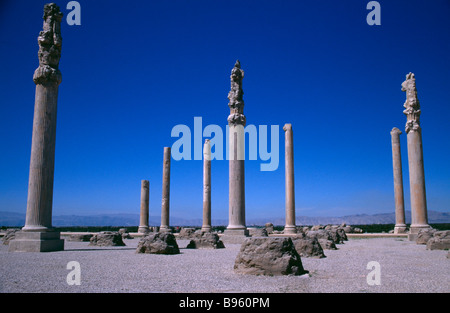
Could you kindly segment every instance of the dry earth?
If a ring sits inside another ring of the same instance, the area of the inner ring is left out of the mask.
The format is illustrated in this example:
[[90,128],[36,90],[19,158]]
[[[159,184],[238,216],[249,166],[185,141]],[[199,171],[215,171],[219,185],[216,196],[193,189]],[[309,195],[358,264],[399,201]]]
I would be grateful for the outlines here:
[[[182,252],[178,255],[162,255],[136,254],[135,251],[139,238],[125,240],[126,247],[90,247],[87,242],[65,242],[65,251],[44,253],[10,253],[6,245],[0,245],[0,292],[5,293],[53,292],[74,293],[106,292],[111,293],[139,292],[152,293],[176,293],[180,292],[199,293],[253,293],[342,292],[357,293],[376,292],[399,293],[450,293],[450,259],[446,258],[448,252],[439,250],[431,251],[404,238],[379,238],[361,239],[351,238],[344,244],[338,245],[338,250],[325,250],[326,259],[302,258],[304,268],[309,271],[309,275],[295,276],[275,276],[271,277],[240,275],[233,272],[234,261],[240,248],[240,244],[225,244],[227,248],[214,250],[207,249],[197,250],[185,249],[188,240],[177,240]],[[80,285],[68,285],[66,278],[70,272],[66,265],[71,261],[76,261],[80,264],[81,272]],[[380,285],[368,285],[367,278],[374,268],[367,269],[367,264],[372,261],[380,263]]]

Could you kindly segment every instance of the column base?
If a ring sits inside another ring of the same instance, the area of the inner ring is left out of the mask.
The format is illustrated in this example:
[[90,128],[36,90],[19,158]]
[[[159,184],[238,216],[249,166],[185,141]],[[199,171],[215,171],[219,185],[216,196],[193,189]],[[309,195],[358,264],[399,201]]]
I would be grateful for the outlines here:
[[408,240],[411,241],[416,241],[418,234],[421,229],[427,229],[432,227],[427,224],[411,224],[410,226],[410,230],[408,234]]
[[147,226],[139,226],[138,231],[138,233],[142,233],[144,234],[149,232],[149,227]]
[[431,228],[431,226],[427,224],[411,224],[410,227],[410,233],[413,234],[418,234],[418,232],[422,229],[426,229]]
[[286,225],[284,228],[283,233],[286,234],[293,234],[297,233],[297,231],[296,226],[292,225]]
[[212,228],[211,226],[202,226],[201,231],[206,232],[211,232]]
[[10,241],[8,251],[11,252],[45,252],[60,251],[64,250],[64,239],[60,239],[60,232],[55,231],[41,232],[35,232],[20,231],[15,233],[15,239]]
[[249,238],[249,233],[248,229],[244,228],[230,229],[227,228],[224,232],[222,236],[220,237],[221,239],[224,243],[235,244],[242,244],[245,240],[245,239]]
[[159,231],[160,232],[174,232],[171,230],[173,229],[168,226],[160,226]]
[[394,234],[402,234],[407,233],[407,226],[404,224],[396,224],[394,228]]
[[249,232],[247,228],[239,229],[232,229],[226,228],[228,229],[224,230],[224,235],[237,236],[249,236]]
[[21,230],[25,232],[51,232],[54,231],[50,228],[43,226],[31,226],[25,225]]

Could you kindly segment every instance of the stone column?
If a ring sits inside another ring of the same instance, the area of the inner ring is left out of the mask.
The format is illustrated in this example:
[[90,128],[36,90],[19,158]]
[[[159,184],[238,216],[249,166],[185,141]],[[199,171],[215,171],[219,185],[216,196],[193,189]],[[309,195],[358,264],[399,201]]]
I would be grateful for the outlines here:
[[207,232],[211,231],[211,150],[210,141],[206,138],[204,145],[203,153],[204,157],[203,164],[203,224],[201,230]]
[[61,53],[62,39],[60,29],[60,24],[63,16],[58,6],[53,3],[44,5],[43,28],[38,37],[39,50],[38,54],[39,62],[39,67],[35,70],[33,78],[36,86],[32,141],[26,217],[25,226],[16,235],[16,240],[11,241],[8,251],[27,251],[34,252],[57,251],[64,249],[64,240],[60,239],[60,233],[52,230],[52,210],[55,152],[58,87],[61,82],[61,73],[58,68]]
[[170,171],[171,151],[171,147],[164,147],[163,173],[162,192],[162,199],[161,218],[161,222],[160,231],[162,232],[171,230],[169,226],[169,212],[170,204],[169,206],[170,198]]
[[391,134],[392,150],[393,167],[394,187],[395,207],[395,211],[396,223],[394,229],[394,233],[405,233],[406,231],[405,217],[404,200],[402,170],[401,154],[400,143],[400,134],[402,133],[398,128],[394,127],[390,133]]
[[286,223],[284,230],[284,233],[296,233],[295,216],[295,200],[294,177],[294,162],[293,139],[292,124],[285,124],[283,128],[285,132],[285,183],[286,193],[285,197]]
[[410,230],[410,234],[417,234],[421,228],[429,228],[427,214],[427,207],[425,186],[422,141],[420,122],[420,104],[417,95],[417,91],[415,81],[415,77],[413,73],[406,74],[406,79],[402,84],[402,91],[406,91],[406,100],[404,104],[405,109],[403,113],[407,116],[407,120],[405,128],[407,135],[407,143],[410,184],[411,208],[411,214],[412,220]]
[[140,222],[138,230],[138,233],[145,233],[149,231],[149,181],[147,180],[142,180],[141,183],[141,192],[140,213]]
[[231,73],[231,89],[228,95],[230,111],[228,118],[229,132],[229,224],[225,232],[228,235],[248,235],[248,231],[245,222],[245,187],[244,164],[244,128],[246,121],[243,111],[244,104],[243,97],[242,80],[244,76],[244,72],[241,68],[239,61],[236,61],[235,65]]

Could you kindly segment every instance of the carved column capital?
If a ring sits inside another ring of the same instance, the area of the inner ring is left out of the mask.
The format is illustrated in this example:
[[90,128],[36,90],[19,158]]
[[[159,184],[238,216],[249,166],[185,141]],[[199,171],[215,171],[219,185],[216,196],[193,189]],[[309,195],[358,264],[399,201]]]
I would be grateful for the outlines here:
[[288,123],[283,126],[283,130],[286,132],[287,131],[292,130],[292,124]]
[[141,187],[144,188],[148,189],[149,187],[149,181],[147,180],[141,180]]
[[228,105],[230,108],[230,114],[227,119],[230,126],[239,124],[245,126],[246,122],[246,119],[243,113],[244,102],[243,97],[242,81],[244,76],[244,72],[241,68],[239,60],[237,60],[232,70],[230,78],[231,80],[231,89],[228,95],[229,102]]
[[394,127],[391,131],[390,133],[392,137],[393,136],[394,136],[402,134],[402,132],[396,127]]
[[390,135],[391,133],[391,140],[392,144],[399,144],[400,142],[400,134],[402,134],[402,130],[401,132],[397,127],[395,127],[391,130]]
[[421,132],[420,121],[420,112],[421,114],[419,99],[418,101],[415,79],[415,75],[411,72],[406,75],[406,80],[402,84],[402,91],[406,92],[406,100],[404,104],[405,109],[403,112],[407,117],[407,121],[405,127],[405,131],[407,134],[411,131],[416,131]]
[[43,29],[39,34],[38,38],[39,49],[38,53],[39,63],[39,67],[34,71],[33,79],[36,84],[44,84],[52,82],[59,84],[62,78],[61,73],[58,68],[61,52],[62,40],[60,28],[60,24],[62,20],[63,14],[58,6],[53,3],[44,5],[43,25]]

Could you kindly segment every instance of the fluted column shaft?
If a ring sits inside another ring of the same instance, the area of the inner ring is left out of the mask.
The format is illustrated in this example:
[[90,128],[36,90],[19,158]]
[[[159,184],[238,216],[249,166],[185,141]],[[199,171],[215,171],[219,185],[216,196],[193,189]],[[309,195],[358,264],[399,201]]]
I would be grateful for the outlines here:
[[170,230],[169,223],[170,196],[170,171],[171,151],[171,147],[164,147],[163,173],[162,188],[162,195],[161,218],[161,222],[160,231],[166,231]]
[[27,205],[26,221],[24,231],[44,231],[52,227],[52,206],[55,156],[56,130],[57,101],[58,93],[58,83],[50,83],[45,85],[37,84],[36,89],[31,153]]
[[400,134],[402,133],[399,129],[394,127],[391,132],[392,155],[393,165],[394,190],[395,206],[395,215],[396,223],[394,229],[394,233],[403,233],[406,231],[405,216],[404,200],[402,166],[401,158],[400,139]]
[[138,231],[140,233],[144,233],[148,231],[149,229],[149,181],[147,180],[142,180],[141,183],[141,191],[140,212],[140,221]]
[[411,217],[412,219],[410,228],[412,233],[418,233],[419,230],[423,228],[429,228],[427,213],[427,207],[424,170],[422,140],[421,132],[417,131],[407,133],[408,158],[409,166],[410,187],[411,207]]
[[206,138],[203,151],[204,156],[203,163],[203,220],[202,231],[211,231],[211,150],[210,141]]
[[285,124],[283,128],[285,132],[285,189],[285,204],[286,224],[284,230],[285,233],[296,233],[295,216],[295,199],[294,176],[294,158],[293,143],[293,139],[292,124]]
[[230,154],[231,152],[229,163],[229,224],[227,229],[234,230],[242,230],[246,229],[245,216],[245,175],[244,160],[238,158],[238,149],[240,133],[233,130],[234,126],[230,126],[230,142],[234,142],[230,146]]

